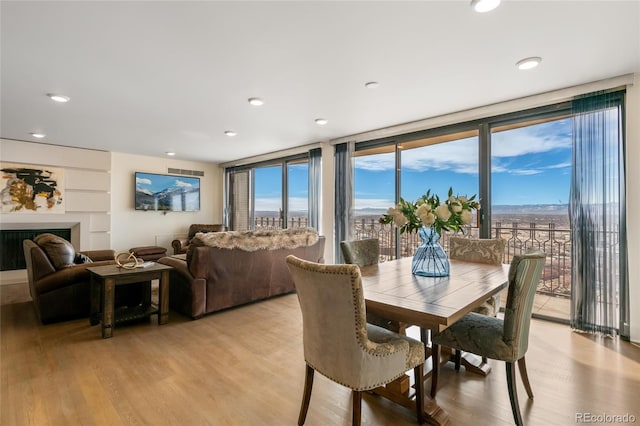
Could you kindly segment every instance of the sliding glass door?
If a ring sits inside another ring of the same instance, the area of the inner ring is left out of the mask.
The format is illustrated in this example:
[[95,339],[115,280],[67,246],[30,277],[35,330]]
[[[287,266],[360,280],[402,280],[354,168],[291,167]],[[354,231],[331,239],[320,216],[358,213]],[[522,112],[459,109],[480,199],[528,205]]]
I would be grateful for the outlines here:
[[569,202],[571,171],[571,146],[572,120],[568,115],[494,126],[491,130],[491,236],[503,238],[506,242],[504,262],[510,262],[514,254],[520,254],[533,247],[541,249],[547,254],[546,266],[535,296],[534,311],[536,315],[568,320],[570,312],[571,278],[571,251],[572,247],[569,218]]
[[304,155],[253,165],[227,169],[227,216],[230,230],[260,230],[277,229],[308,226],[309,208],[309,161],[308,156]]

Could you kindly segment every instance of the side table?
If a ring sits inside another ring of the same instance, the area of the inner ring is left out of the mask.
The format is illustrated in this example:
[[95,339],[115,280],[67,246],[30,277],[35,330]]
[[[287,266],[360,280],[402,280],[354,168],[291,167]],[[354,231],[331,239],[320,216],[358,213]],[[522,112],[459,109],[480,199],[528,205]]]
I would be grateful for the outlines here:
[[[146,317],[153,314],[158,314],[158,325],[168,323],[169,303],[169,286],[171,266],[154,263],[148,266],[131,269],[127,269],[112,265],[91,267],[87,268],[91,275],[91,301],[90,324],[95,325],[102,322],[102,338],[112,337],[113,329],[116,323]],[[119,285],[151,280],[159,278],[159,306],[152,305],[129,308],[116,317],[114,313],[114,301],[115,289]]]

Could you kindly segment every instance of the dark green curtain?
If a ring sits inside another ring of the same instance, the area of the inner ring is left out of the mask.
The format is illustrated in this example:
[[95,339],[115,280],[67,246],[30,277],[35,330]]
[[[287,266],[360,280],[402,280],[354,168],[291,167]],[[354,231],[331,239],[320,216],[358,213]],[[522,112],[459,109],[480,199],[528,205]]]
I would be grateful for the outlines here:
[[350,240],[350,232],[352,201],[353,170],[352,163],[352,143],[343,143],[335,146],[334,162],[335,174],[335,207],[334,205],[335,240],[334,249],[335,263],[342,263],[344,262],[340,246],[340,241]]
[[316,148],[309,151],[309,168],[308,191],[308,201],[309,227],[319,230],[319,219],[321,183],[322,173],[321,166],[322,148]]
[[626,236],[623,121],[623,92],[593,94],[573,100],[573,132],[572,173],[570,203],[570,216],[572,232],[572,282],[571,325],[575,330],[613,335],[618,335],[626,313],[625,299],[628,289]]

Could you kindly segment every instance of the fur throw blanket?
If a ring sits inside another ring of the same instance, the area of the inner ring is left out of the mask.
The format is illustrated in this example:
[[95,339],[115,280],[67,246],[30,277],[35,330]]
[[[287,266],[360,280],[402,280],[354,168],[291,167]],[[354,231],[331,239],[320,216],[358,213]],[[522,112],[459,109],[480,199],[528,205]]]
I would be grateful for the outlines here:
[[303,246],[309,246],[315,244],[319,238],[317,231],[311,228],[292,228],[294,229],[251,231],[234,231],[202,233],[197,233],[190,243],[195,246],[203,246],[216,247],[226,249],[240,249],[246,251],[285,249],[291,249]]

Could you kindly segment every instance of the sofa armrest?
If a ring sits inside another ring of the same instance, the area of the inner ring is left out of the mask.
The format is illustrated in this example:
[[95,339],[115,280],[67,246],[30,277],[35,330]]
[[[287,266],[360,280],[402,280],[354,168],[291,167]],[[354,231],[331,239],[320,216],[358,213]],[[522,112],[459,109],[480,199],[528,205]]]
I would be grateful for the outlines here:
[[200,318],[205,313],[206,303],[206,279],[198,278],[193,277],[188,268],[186,260],[169,256],[158,259],[158,263],[172,266],[170,282],[170,306],[177,311],[194,319]]
[[182,275],[186,278],[192,278],[192,277],[188,269],[186,260],[170,256],[159,258],[157,262],[158,263],[174,267],[174,271]]
[[113,261],[115,256],[115,251],[107,249],[108,250],[99,250],[79,251],[78,253],[85,255],[95,262],[100,261],[105,261],[109,260]]
[[99,261],[94,263],[90,263],[71,266],[58,270],[39,279],[35,283],[38,294],[42,294],[80,282],[89,282],[90,278],[90,272],[86,269],[90,267],[115,264],[113,260],[109,261]]
[[171,243],[174,251],[174,255],[181,254],[183,254],[187,252],[188,239],[186,238],[182,238],[178,239],[174,239]]

